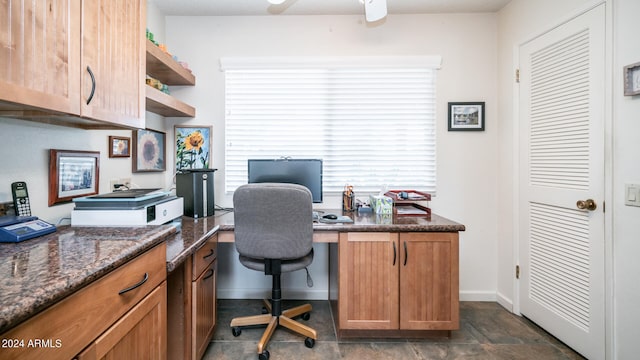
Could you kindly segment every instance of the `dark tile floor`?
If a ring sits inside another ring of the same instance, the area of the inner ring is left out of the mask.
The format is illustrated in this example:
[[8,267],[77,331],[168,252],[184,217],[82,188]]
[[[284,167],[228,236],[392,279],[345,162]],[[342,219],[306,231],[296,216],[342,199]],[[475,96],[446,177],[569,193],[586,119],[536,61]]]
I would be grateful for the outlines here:
[[[282,327],[278,328],[267,348],[271,355],[271,360],[294,359],[321,359],[325,360],[342,359],[365,359],[369,360],[388,359],[414,360],[433,359],[584,359],[579,355],[526,319],[513,315],[496,303],[490,302],[461,302],[460,313],[460,330],[452,332],[451,338],[418,339],[361,339],[337,340],[329,301],[310,301],[313,307],[311,318],[306,324],[316,329],[318,337],[314,347],[310,349],[304,346],[304,338]],[[214,337],[203,358],[207,360],[232,360],[257,359],[256,345],[262,335],[264,328],[245,328],[239,337],[234,337],[229,327],[232,317],[259,314],[262,306],[261,300],[228,300],[220,299],[218,303],[218,318]],[[283,307],[288,308],[303,302],[285,302]]]

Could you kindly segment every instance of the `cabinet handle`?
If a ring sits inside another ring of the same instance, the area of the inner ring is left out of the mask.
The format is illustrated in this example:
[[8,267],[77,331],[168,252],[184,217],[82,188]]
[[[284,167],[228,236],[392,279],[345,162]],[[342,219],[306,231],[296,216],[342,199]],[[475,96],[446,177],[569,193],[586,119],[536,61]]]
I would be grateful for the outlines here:
[[203,277],[203,280],[207,279],[213,276],[214,274],[214,269],[209,269],[208,274]]
[[209,257],[214,255],[214,250],[212,249],[210,249],[210,253],[207,255],[203,256],[203,259],[205,259]]
[[139,283],[135,284],[130,287],[120,290],[118,294],[121,295],[122,295],[125,293],[135,289],[141,286],[147,281],[149,276],[148,273],[145,272],[144,277]]
[[95,77],[90,67],[88,66],[87,65],[87,70],[91,78],[92,82],[92,86],[90,94],[86,102],[87,106],[90,103],[93,97],[95,92],[96,84]]
[[396,262],[396,256],[397,258],[396,249],[396,245],[394,241],[393,244],[393,266],[395,266]]
[[404,253],[405,251],[404,264],[402,265],[406,266],[407,264],[408,256],[408,252],[406,240],[403,245],[404,245]]

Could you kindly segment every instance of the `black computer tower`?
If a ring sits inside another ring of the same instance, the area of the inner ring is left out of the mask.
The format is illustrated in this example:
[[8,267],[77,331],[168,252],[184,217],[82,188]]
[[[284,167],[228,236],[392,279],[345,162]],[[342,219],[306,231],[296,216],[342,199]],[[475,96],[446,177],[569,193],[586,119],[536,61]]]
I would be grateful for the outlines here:
[[215,205],[214,198],[214,172],[218,169],[197,169],[199,170],[184,171],[180,173],[176,174],[176,195],[183,198],[184,206],[184,215],[195,218],[205,217],[214,215],[214,209]]

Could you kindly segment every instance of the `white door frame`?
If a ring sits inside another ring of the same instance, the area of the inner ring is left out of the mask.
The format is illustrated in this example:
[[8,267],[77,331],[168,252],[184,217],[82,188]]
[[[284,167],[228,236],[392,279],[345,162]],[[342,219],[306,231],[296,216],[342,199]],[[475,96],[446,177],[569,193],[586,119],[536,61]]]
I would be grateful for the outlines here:
[[[613,175],[613,99],[613,36],[613,16],[611,0],[593,0],[569,14],[545,26],[538,32],[526,37],[513,47],[513,68],[511,73],[515,74],[520,65],[520,48],[526,43],[546,33],[600,5],[605,4],[605,95],[604,106],[605,116],[604,123],[605,133],[604,176],[605,174],[604,205],[609,204],[608,211],[604,212],[605,286],[605,354],[607,359],[614,359],[614,332],[613,321],[614,317],[613,298]],[[520,145],[518,140],[521,132],[519,121],[515,121],[513,129],[513,154],[513,175],[515,180],[513,190],[512,214],[513,264],[519,264],[520,251],[519,240],[520,228],[519,224],[520,214],[519,208],[520,200],[519,185],[521,180],[520,173]],[[513,107],[512,118],[519,120],[519,110],[520,91],[519,84],[514,81],[512,86],[513,96]],[[513,313],[520,315],[520,282],[513,276]]]

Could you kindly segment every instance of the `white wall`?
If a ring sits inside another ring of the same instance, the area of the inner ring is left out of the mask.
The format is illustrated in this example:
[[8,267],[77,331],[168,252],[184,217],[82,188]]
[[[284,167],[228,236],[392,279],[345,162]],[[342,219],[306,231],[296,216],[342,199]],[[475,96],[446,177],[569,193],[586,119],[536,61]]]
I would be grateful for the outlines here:
[[[495,300],[496,277],[497,200],[499,196],[496,161],[498,157],[497,88],[497,33],[496,14],[440,14],[436,15],[391,15],[379,26],[367,26],[362,16],[267,16],[245,17],[166,17],[167,44],[170,51],[189,64],[196,76],[196,87],[172,88],[172,94],[196,107],[197,117],[186,123],[201,125],[213,124],[213,167],[220,169],[216,174],[216,202],[223,206],[232,206],[230,195],[223,193],[224,165],[224,74],[219,71],[219,58],[227,56],[288,56],[421,55],[442,55],[443,62],[437,81],[437,112],[438,182],[437,196],[431,203],[434,212],[466,225],[468,231],[461,233],[460,284],[462,299]],[[486,132],[447,132],[447,101],[486,101]],[[218,284],[220,296],[228,296],[239,283],[246,284],[249,277],[255,280],[252,286],[260,286],[263,276],[236,266],[228,272],[222,267]],[[328,196],[322,207],[341,208],[338,196]],[[327,262],[316,254],[316,262]],[[355,139],[359,129],[353,129]],[[319,270],[313,277],[321,276]]]
[[614,296],[613,300],[614,322],[614,350],[616,359],[630,359],[638,357],[638,341],[640,334],[638,323],[640,316],[640,263],[638,259],[640,252],[640,237],[637,230],[640,208],[624,206],[624,183],[640,183],[640,167],[637,162],[640,151],[640,142],[637,135],[640,134],[640,96],[631,97],[623,96],[622,70],[625,65],[640,62],[640,46],[638,24],[638,14],[640,14],[640,2],[636,0],[613,0],[614,21],[613,98],[614,113],[613,132],[614,139],[613,146],[614,161],[613,172],[613,246]]

